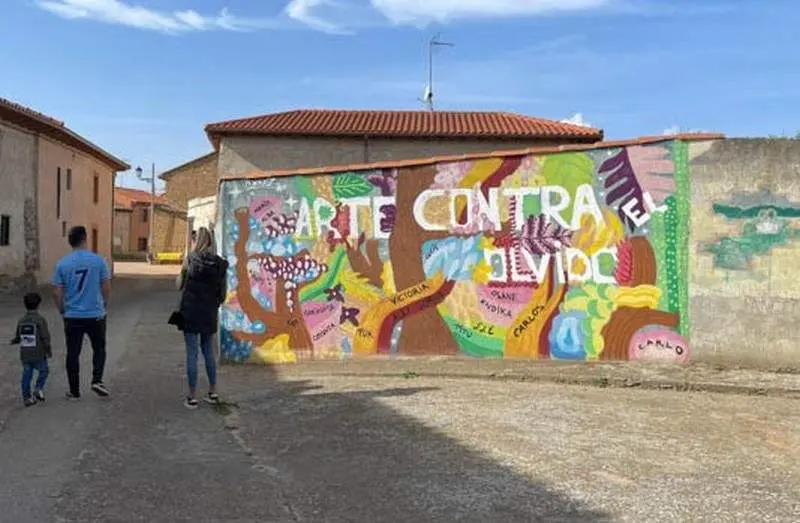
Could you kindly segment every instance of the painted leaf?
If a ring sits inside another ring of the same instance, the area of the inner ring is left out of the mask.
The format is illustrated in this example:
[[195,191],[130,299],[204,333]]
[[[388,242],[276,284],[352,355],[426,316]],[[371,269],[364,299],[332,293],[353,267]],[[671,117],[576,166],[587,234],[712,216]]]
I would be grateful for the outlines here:
[[633,281],[633,250],[631,242],[625,241],[619,245],[618,252],[618,259],[615,274],[615,278],[620,286],[631,286]]
[[333,189],[334,195],[337,199],[361,197],[370,194],[373,188],[372,184],[363,177],[352,174],[342,174],[335,177],[333,183]]
[[522,246],[532,254],[538,256],[549,254],[554,254],[560,251],[565,247],[569,246],[572,238],[572,232],[554,223],[548,221],[545,217],[541,216],[529,216],[522,230],[520,239]]
[[642,215],[647,212],[644,205],[644,196],[642,188],[638,181],[627,149],[623,148],[620,152],[604,162],[597,173],[604,179],[604,186],[607,192],[606,199],[607,205],[616,208],[619,216],[631,232],[635,232],[636,227],[633,221],[622,209],[633,200],[637,201],[631,208],[632,214]]
[[659,206],[664,204],[666,198],[676,191],[676,184],[674,176],[674,164],[666,147],[662,145],[650,145],[646,146],[631,146],[627,148],[629,158],[640,185],[644,191],[649,193],[653,198],[654,203]]
[[[579,185],[592,184],[594,180],[594,161],[585,153],[565,153],[550,155],[545,158],[540,173],[548,186],[559,186],[565,189],[570,195],[572,201],[574,201]],[[526,215],[539,214],[541,207],[539,198],[525,198],[525,204],[524,208]],[[561,213],[567,223],[571,223],[573,212],[573,206],[571,205]],[[527,202],[535,203],[535,209]]]
[[319,207],[319,216],[321,220],[328,221],[334,217],[334,212],[331,206],[324,205],[324,206]]

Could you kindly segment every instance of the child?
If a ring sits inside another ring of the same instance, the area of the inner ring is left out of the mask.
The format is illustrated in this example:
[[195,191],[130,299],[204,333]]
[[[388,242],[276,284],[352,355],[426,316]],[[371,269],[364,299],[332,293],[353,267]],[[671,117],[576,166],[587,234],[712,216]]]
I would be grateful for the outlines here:
[[[43,391],[49,372],[47,359],[52,356],[51,341],[47,321],[38,311],[42,298],[38,293],[33,292],[24,296],[24,304],[27,312],[18,322],[15,336],[11,343],[20,345],[20,356],[23,366],[21,389],[25,407],[33,406],[37,401],[46,401]],[[38,371],[35,393],[31,396],[31,384],[34,370]]]

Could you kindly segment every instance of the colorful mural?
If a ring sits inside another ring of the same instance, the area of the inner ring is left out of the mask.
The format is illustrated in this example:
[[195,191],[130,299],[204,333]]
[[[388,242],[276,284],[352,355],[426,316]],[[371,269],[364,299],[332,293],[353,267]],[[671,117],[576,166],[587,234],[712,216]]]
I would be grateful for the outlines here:
[[221,313],[223,357],[229,360],[275,363],[381,355],[464,355],[473,357],[578,360],[689,361],[687,291],[689,187],[687,143],[675,140],[646,145],[520,157],[490,157],[477,160],[376,171],[225,181],[221,190],[223,254],[230,262],[229,295]]

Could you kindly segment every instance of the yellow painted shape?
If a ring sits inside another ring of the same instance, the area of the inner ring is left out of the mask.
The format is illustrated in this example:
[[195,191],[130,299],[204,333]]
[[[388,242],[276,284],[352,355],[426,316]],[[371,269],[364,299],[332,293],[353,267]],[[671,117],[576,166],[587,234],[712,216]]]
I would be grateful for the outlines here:
[[264,364],[278,364],[297,363],[297,357],[289,346],[289,334],[283,334],[269,340],[259,347],[255,348],[253,352],[252,359]]
[[[433,295],[439,291],[446,281],[440,271],[432,278],[395,294],[382,300],[368,310],[363,316],[359,327],[353,340],[353,354],[359,356],[367,356],[377,354],[378,350],[378,338],[381,326],[392,313]],[[415,289],[419,292],[412,297],[396,304],[392,301],[403,295],[413,293]]]
[[[477,184],[481,184],[486,181],[489,177],[497,171],[504,161],[502,158],[491,158],[482,160],[476,161],[467,175],[460,182],[459,187],[471,189]],[[456,203],[456,216],[460,216],[464,211],[466,205],[463,198],[459,198]]]
[[616,307],[626,307],[639,308],[656,309],[660,300],[662,292],[660,288],[648,285],[641,285],[633,288],[625,287],[619,288],[617,295],[614,299],[614,303]]

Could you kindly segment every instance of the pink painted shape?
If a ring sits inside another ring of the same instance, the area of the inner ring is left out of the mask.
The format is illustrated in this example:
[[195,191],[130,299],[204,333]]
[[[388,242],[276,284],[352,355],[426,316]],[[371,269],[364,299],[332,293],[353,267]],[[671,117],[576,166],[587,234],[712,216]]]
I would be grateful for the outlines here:
[[671,330],[661,327],[653,327],[640,330],[633,336],[629,348],[629,360],[634,361],[653,363],[687,363],[690,358],[690,347],[686,340],[679,334]]
[[273,196],[267,196],[253,199],[249,207],[250,214],[263,223],[273,214],[279,214],[282,210],[282,203],[281,199]]
[[251,279],[254,285],[269,299],[271,303],[275,304],[275,279],[267,270],[259,266],[259,271],[251,273]]
[[521,314],[532,297],[533,291],[533,286],[492,287],[488,285],[483,285],[478,287],[479,308],[485,319],[489,323],[497,325],[508,326],[512,325],[514,320]]
[[302,304],[302,310],[305,322],[310,334],[315,348],[328,348],[341,345],[342,337],[340,323],[342,304],[338,301],[330,302],[309,302]]

